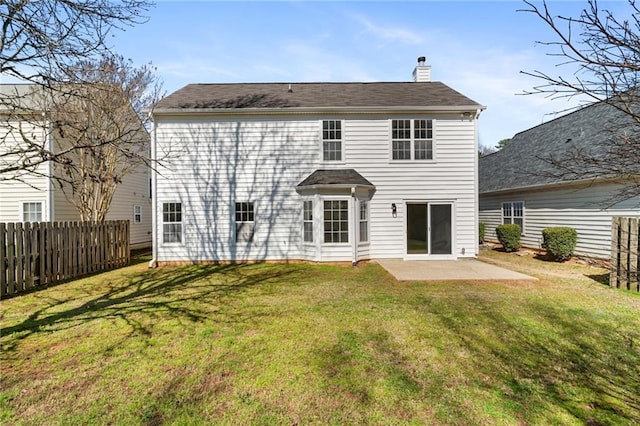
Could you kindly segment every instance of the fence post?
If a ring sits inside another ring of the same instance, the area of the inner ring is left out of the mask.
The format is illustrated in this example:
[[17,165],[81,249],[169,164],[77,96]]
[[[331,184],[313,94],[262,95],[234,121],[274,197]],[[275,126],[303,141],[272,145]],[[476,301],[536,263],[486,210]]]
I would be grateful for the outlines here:
[[6,227],[5,223],[0,223],[0,285],[0,297],[4,296],[8,294],[7,283],[7,278],[9,266],[8,264],[7,253],[8,242],[7,240]]

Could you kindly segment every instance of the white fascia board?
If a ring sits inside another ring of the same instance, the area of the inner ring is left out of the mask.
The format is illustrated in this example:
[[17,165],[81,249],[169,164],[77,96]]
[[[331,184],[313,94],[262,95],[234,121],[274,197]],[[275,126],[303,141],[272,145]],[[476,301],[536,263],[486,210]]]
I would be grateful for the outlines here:
[[425,113],[431,112],[438,113],[462,113],[466,112],[477,113],[487,108],[485,106],[473,105],[463,105],[461,106],[404,106],[382,107],[308,107],[301,108],[299,107],[285,108],[250,108],[234,109],[212,108],[186,108],[182,109],[168,108],[157,108],[152,111],[153,116],[192,115],[287,115],[328,114],[334,113],[339,114],[392,114]]

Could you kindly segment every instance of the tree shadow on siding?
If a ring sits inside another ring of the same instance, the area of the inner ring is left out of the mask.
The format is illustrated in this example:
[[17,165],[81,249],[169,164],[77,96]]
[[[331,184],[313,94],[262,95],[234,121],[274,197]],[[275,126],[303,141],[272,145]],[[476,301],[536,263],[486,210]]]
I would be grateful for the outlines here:
[[[299,198],[295,190],[297,184],[315,169],[311,166],[317,161],[317,141],[306,137],[310,132],[297,130],[285,122],[284,121],[207,122],[191,123],[186,141],[174,141],[173,145],[180,145],[168,167],[174,170],[167,175],[172,181],[167,182],[183,204],[184,250],[189,261],[263,261],[269,259],[285,260],[297,257],[301,228]],[[235,205],[240,202],[254,203],[254,218],[252,238],[245,241],[236,237]]]

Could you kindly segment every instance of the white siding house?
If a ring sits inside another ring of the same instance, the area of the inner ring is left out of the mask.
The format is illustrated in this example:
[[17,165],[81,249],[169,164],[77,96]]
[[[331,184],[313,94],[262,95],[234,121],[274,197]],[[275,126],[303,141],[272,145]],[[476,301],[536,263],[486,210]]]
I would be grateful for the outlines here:
[[[640,217],[640,197],[620,197],[620,191],[632,180],[624,181],[600,178],[605,172],[595,168],[576,175],[561,172],[557,164],[577,161],[580,156],[586,153],[600,153],[607,155],[607,145],[612,138],[620,135],[616,130],[638,132],[637,125],[624,122],[625,116],[605,104],[595,104],[517,134],[502,150],[479,159],[479,220],[486,224],[487,239],[496,241],[495,227],[503,223],[519,223],[522,227],[522,246],[539,249],[542,243],[542,230],[547,227],[566,226],[576,229],[578,236],[575,254],[597,258],[609,258],[611,247],[611,220],[613,216]],[[627,170],[632,175],[640,176],[640,165],[636,165],[636,170]]]
[[[380,258],[423,259],[473,257],[477,252],[477,122],[482,106],[439,82],[419,81],[430,73],[418,72],[416,82],[397,83],[191,84],[160,101],[153,110],[152,151],[163,167],[154,176],[154,262],[190,262],[296,260],[356,262],[360,260]],[[418,71],[430,68],[421,63]]]
[[[0,180],[0,222],[79,221],[79,213],[68,198],[70,192],[66,187],[62,187],[54,178],[56,171],[50,162],[44,162],[28,173],[20,173],[19,179],[9,178],[9,173]],[[147,167],[141,166],[134,172],[124,177],[123,182],[119,184],[106,217],[107,220],[130,220],[130,237],[132,246],[150,246],[152,234],[152,206],[150,194],[150,172]],[[18,111],[7,111],[6,106],[16,104],[12,102],[2,102],[5,108],[0,108],[0,155],[7,152],[13,147],[23,143],[25,137],[50,149],[56,149],[55,139],[57,132],[52,131],[53,126],[40,111],[37,104],[30,100],[32,104],[28,106],[29,116],[19,120],[23,115]],[[20,96],[24,101],[35,97],[33,85],[0,85],[0,92],[3,97]]]

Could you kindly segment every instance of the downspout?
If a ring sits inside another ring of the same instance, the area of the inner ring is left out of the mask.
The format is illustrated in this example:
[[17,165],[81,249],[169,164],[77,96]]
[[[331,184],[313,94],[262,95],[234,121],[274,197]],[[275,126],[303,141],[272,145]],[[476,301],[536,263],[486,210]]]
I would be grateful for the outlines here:
[[157,260],[158,252],[157,217],[157,174],[156,169],[158,166],[156,159],[156,123],[150,112],[149,114],[152,119],[151,144],[151,159],[150,163],[151,167],[151,190],[152,212],[152,258],[147,266],[150,268],[155,268],[158,264]]
[[[53,222],[54,218],[54,195],[53,188],[54,190],[53,178],[54,180],[52,162],[48,160],[46,164],[47,170],[47,177],[48,175],[47,184],[47,218],[43,221]],[[52,152],[53,147],[51,132],[52,132],[50,120],[45,120],[45,146],[47,151]]]
[[353,203],[353,213],[352,217],[353,217],[352,221],[353,225],[352,227],[353,231],[352,233],[353,237],[352,248],[352,266],[357,266],[358,259],[358,255],[357,250],[358,252],[357,231],[358,217],[356,193],[356,188],[351,186],[351,195]]
[[479,140],[478,127],[478,120],[482,109],[477,109],[474,118],[474,137],[475,141],[474,148],[474,182],[475,186],[474,195],[474,202],[475,206],[474,217],[474,228],[475,254],[476,258],[479,254],[479,181],[479,160],[477,152]]

